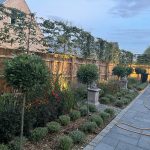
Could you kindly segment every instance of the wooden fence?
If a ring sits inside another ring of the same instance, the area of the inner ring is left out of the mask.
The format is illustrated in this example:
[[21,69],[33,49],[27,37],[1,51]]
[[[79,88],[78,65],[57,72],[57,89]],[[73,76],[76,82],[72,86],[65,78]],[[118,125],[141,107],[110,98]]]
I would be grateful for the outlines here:
[[[106,63],[103,63],[97,60],[87,59],[86,60],[82,58],[77,57],[68,55],[55,54],[45,53],[35,53],[40,56],[41,56],[46,63],[50,71],[54,74],[55,74],[58,72],[63,75],[64,79],[65,79],[69,82],[73,83],[77,81],[76,78],[76,74],[78,69],[80,65],[85,64],[95,64],[98,66],[99,72],[99,80],[105,80],[106,78],[106,74],[107,72],[108,78],[108,79],[112,77],[112,68],[115,66],[112,64],[110,64],[108,68],[108,71],[106,72]],[[12,58],[16,55],[21,53],[22,52],[18,50],[4,49],[0,48],[0,93],[6,91],[9,89],[6,84],[3,78],[4,61],[7,59],[11,59]],[[150,67],[146,66],[140,66],[146,68],[148,73],[150,74]],[[134,73],[130,76],[134,76],[135,78],[136,74]],[[132,66],[135,67],[137,66]]]
[[[54,74],[56,74],[58,71],[60,75],[61,73],[65,79],[70,82],[76,82],[76,73],[80,65],[85,64],[95,64],[98,66],[99,72],[99,80],[104,80],[106,77],[106,64],[101,62],[97,60],[87,59],[86,60],[82,58],[77,57],[68,55],[55,54],[45,53],[35,53],[40,56],[41,56],[46,63],[50,71]],[[12,58],[16,55],[20,53],[21,53],[21,51],[8,49],[2,49],[1,47],[0,52],[0,91],[2,92],[7,90],[7,87],[3,78],[4,61],[7,59],[11,59]],[[111,78],[112,74],[112,69],[114,65],[112,64],[109,65],[108,78]]]

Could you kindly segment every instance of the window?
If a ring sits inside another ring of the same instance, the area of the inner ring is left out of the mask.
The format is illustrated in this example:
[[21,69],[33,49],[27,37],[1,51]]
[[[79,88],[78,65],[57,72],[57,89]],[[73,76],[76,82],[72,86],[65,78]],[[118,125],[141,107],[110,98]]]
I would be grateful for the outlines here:
[[16,18],[11,17],[11,24],[16,24]]
[[25,16],[26,15],[22,12],[14,9],[13,11],[12,9],[11,20],[11,24],[15,25],[16,23],[21,21]]

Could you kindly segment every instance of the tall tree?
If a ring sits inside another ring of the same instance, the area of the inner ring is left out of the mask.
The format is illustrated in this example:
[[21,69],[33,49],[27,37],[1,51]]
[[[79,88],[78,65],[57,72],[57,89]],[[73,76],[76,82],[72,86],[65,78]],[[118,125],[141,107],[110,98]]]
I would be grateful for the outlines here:
[[128,51],[122,50],[121,49],[119,60],[119,64],[125,66],[126,66],[130,65],[130,67],[133,62],[133,53]]
[[146,54],[150,55],[150,46],[147,48],[146,49],[144,52],[144,54]]
[[79,40],[79,46],[81,53],[82,57],[86,59],[87,58],[91,57],[94,52],[94,38],[90,33],[85,31],[81,29],[79,33],[78,42]]

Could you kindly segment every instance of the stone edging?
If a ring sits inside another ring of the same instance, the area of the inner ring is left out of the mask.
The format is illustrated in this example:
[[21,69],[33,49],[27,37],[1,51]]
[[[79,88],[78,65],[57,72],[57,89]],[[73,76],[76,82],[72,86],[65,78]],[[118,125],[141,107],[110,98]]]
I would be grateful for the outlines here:
[[150,86],[148,85],[134,100],[124,109],[107,125],[93,140],[82,150],[94,150],[94,149],[99,142],[100,144],[100,142],[103,138],[110,130],[110,129],[114,127],[115,125],[123,116],[128,110],[138,99],[145,91]]

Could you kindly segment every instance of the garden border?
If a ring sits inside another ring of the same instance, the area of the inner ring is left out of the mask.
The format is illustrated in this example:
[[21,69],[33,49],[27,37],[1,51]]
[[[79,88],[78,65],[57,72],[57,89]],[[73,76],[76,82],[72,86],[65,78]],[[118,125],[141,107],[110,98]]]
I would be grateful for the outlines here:
[[129,109],[138,99],[147,89],[150,85],[148,83],[148,85],[135,99],[124,109],[107,125],[93,140],[82,150],[94,150],[94,149],[97,145],[104,137],[110,130],[110,129],[114,127],[117,122],[122,118],[120,117],[124,117],[123,116]]

